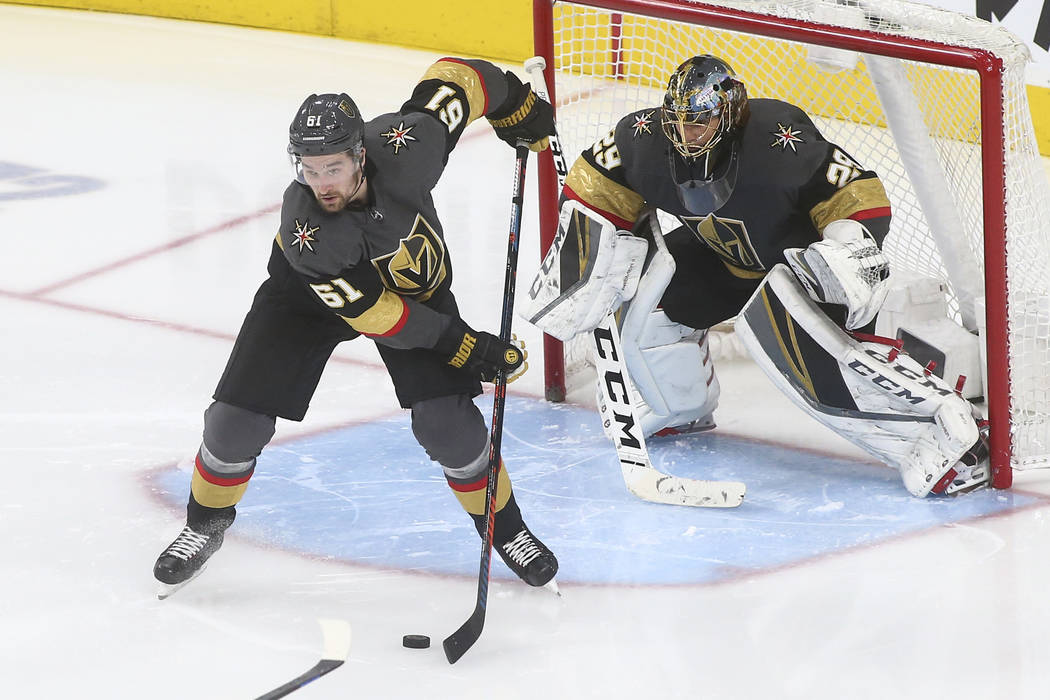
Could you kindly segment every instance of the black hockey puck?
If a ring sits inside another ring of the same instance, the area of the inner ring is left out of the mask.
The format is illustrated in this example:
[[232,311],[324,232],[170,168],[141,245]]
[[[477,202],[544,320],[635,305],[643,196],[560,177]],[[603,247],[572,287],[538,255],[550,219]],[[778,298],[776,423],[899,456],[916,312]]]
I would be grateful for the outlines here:
[[422,649],[429,648],[431,640],[428,636],[424,635],[409,634],[403,636],[403,646],[407,648]]

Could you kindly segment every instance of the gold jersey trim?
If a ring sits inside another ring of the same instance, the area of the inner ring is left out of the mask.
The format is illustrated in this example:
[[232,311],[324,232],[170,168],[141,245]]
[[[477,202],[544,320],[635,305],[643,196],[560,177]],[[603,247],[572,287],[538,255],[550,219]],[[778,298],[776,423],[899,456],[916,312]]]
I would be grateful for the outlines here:
[[405,311],[404,301],[399,295],[384,289],[376,303],[360,315],[353,317],[341,316],[344,321],[360,333],[375,335],[384,335],[394,328],[400,322]]
[[603,212],[607,212],[625,221],[634,223],[644,206],[644,198],[635,192],[609,178],[595,168],[580,156],[570,169],[565,181],[565,186],[569,188],[586,204]]
[[468,65],[445,60],[439,60],[426,71],[420,82],[433,79],[454,84],[462,88],[467,95],[469,112],[467,124],[484,115],[487,104],[487,98],[482,80],[478,72]]
[[829,223],[836,220],[845,219],[858,212],[872,209],[887,208],[891,206],[882,183],[878,178],[865,178],[867,179],[854,180],[839,190],[829,199],[819,203],[810,210],[810,218],[819,232]]

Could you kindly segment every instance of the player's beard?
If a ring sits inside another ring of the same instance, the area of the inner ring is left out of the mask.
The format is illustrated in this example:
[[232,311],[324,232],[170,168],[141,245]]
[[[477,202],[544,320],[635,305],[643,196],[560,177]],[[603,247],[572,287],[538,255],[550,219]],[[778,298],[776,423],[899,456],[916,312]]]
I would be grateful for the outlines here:
[[319,192],[315,192],[315,196],[320,206],[327,212],[332,213],[340,211],[346,206],[348,199],[343,193],[336,191],[331,191],[323,195]]
[[343,210],[358,193],[363,185],[365,180],[363,169],[359,171],[359,176],[356,184],[351,188],[349,193],[345,193],[334,189],[323,194],[315,190],[314,193],[319,204],[326,212],[333,213]]

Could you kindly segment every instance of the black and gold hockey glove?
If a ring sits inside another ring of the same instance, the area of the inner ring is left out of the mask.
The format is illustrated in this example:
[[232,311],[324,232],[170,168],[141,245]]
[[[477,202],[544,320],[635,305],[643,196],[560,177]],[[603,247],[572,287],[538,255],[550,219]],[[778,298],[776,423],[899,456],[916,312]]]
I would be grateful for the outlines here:
[[501,107],[487,117],[498,137],[512,146],[516,146],[519,140],[528,142],[530,150],[537,152],[547,149],[549,143],[549,136],[554,133],[554,120],[553,109],[549,103],[541,99],[533,92],[529,83],[522,84],[513,73],[508,72],[508,97]]
[[527,368],[527,354],[522,346],[504,342],[491,333],[475,331],[459,318],[455,318],[438,340],[433,349],[447,359],[447,363],[454,367],[461,368],[485,382],[495,382],[499,370],[506,373],[508,383],[519,377]]

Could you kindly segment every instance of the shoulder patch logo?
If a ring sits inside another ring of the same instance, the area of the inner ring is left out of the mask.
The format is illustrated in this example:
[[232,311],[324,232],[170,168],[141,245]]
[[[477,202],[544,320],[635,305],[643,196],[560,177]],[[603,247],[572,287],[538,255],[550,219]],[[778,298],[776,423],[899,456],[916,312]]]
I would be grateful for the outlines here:
[[636,139],[644,133],[648,134],[652,133],[650,128],[652,121],[654,110],[637,116],[632,126],[634,131],[633,135]]
[[385,146],[393,145],[395,154],[399,153],[399,151],[403,146],[407,151],[409,141],[418,141],[415,137],[411,136],[409,132],[415,128],[415,125],[406,127],[402,120],[396,128],[392,124],[387,132],[380,134],[380,136],[387,138]]
[[292,239],[291,243],[293,246],[297,245],[301,255],[304,248],[308,249],[312,252],[317,253],[311,244],[317,240],[313,235],[319,230],[319,227],[309,227],[308,220],[301,225],[297,218],[295,221],[295,229],[292,233]]
[[801,130],[795,130],[792,125],[784,125],[778,122],[778,129],[770,133],[775,137],[774,141],[770,144],[770,148],[774,148],[779,145],[784,152],[789,145],[793,152],[797,153],[796,143],[805,143],[805,141],[799,137]]

